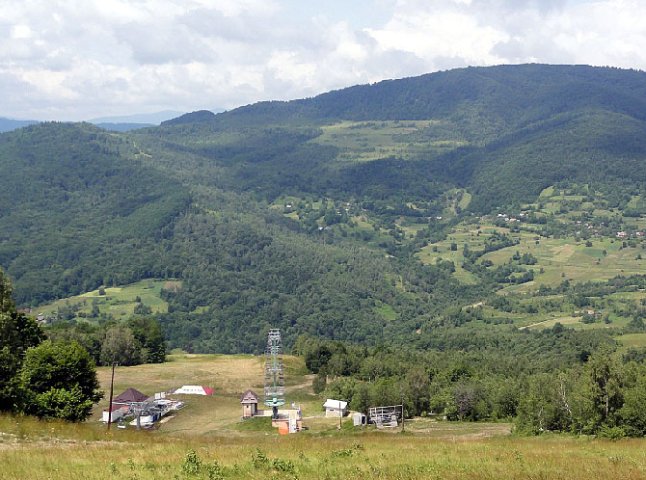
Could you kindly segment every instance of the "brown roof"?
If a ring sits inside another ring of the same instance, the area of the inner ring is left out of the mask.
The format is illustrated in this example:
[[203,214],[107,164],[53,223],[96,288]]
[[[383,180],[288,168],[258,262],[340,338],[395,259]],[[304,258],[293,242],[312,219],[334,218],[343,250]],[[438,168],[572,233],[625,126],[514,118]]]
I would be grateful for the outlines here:
[[120,395],[113,399],[113,403],[137,403],[145,401],[148,397],[148,396],[137,390],[133,388],[128,388],[122,393]]
[[256,393],[251,390],[247,390],[241,397],[241,402],[239,403],[258,403],[258,396]]

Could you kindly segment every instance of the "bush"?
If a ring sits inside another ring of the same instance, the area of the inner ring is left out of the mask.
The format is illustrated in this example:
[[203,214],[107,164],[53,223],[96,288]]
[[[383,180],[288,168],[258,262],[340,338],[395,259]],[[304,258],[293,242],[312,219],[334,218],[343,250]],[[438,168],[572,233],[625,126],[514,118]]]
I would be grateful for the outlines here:
[[605,438],[613,440],[618,440],[626,436],[626,432],[623,427],[617,426],[612,427],[606,426],[602,426],[598,432],[598,437]]

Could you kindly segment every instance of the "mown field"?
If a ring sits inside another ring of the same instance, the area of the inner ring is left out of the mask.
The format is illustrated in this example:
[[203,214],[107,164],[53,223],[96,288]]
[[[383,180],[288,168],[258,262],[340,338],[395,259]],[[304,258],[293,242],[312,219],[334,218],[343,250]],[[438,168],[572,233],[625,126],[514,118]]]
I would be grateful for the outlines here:
[[[159,427],[159,432],[165,434],[212,434],[217,433],[239,431],[241,414],[240,397],[248,388],[262,396],[263,385],[264,357],[248,355],[195,355],[180,353],[175,353],[168,356],[169,361],[162,365],[150,364],[116,368],[114,390],[116,396],[127,388],[132,387],[150,396],[158,392],[167,392],[185,385],[204,385],[214,388],[215,392],[212,397],[181,395],[176,397],[186,402],[186,407],[179,413]],[[305,375],[305,366],[300,358],[285,356],[286,387],[289,393],[288,399],[301,405],[306,415],[323,412],[318,397],[311,393],[311,378]],[[109,392],[110,369],[106,367],[98,368],[98,376],[103,389]],[[101,416],[101,410],[108,405],[107,395],[98,405],[92,418],[97,422]]]
[[[168,364],[118,368],[115,377],[116,391],[131,385],[148,394],[184,383],[206,383],[216,388],[214,397],[184,397],[188,406],[155,430],[113,429],[109,432],[94,418],[81,425],[0,416],[0,479],[95,479],[220,478],[333,479],[340,478],[459,479],[529,478],[552,479],[646,479],[646,439],[628,439],[614,441],[553,435],[533,438],[510,435],[509,424],[448,422],[422,418],[407,422],[405,430],[377,431],[371,428],[354,428],[347,419],[340,430],[336,419],[324,419],[320,399],[312,393],[300,359],[286,356],[288,386],[286,399],[302,405],[308,430],[289,436],[280,436],[264,422],[241,422],[238,395],[247,388],[261,389],[262,358],[250,356],[202,356],[174,354]],[[105,389],[109,380],[109,369],[99,369],[99,376]],[[96,408],[98,414],[105,401]]]

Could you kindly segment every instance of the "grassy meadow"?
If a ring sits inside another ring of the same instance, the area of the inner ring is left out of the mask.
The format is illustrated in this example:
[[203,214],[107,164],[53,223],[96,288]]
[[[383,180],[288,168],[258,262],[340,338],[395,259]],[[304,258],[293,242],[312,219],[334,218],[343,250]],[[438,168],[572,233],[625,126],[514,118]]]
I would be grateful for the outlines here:
[[112,315],[117,320],[130,318],[137,303],[134,299],[138,297],[145,306],[149,307],[153,313],[167,312],[168,304],[159,296],[162,288],[170,289],[180,287],[182,282],[163,280],[147,279],[132,284],[115,287],[104,287],[105,294],[101,294],[99,289],[84,293],[80,295],[58,300],[49,304],[38,307],[37,313],[41,313],[47,316],[54,316],[59,312],[73,310],[78,317],[89,317],[95,305],[98,309],[98,314]]
[[371,161],[391,157],[398,157],[409,159],[430,152],[439,153],[468,144],[465,140],[457,135],[449,122],[430,119],[424,120],[390,121],[372,121],[364,122],[344,121],[321,127],[323,133],[312,142],[338,147],[340,153],[337,158],[338,163]]
[[[222,478],[331,479],[340,478],[459,479],[527,478],[556,479],[646,479],[646,439],[627,439],[616,441],[553,435],[532,438],[510,435],[510,425],[502,423],[462,423],[420,418],[406,422],[405,430],[377,431],[373,428],[354,428],[347,418],[339,430],[338,419],[324,419],[320,398],[313,394],[301,359],[286,356],[287,401],[299,403],[303,407],[304,423],[310,429],[291,436],[281,436],[263,419],[244,422],[240,420],[239,394],[248,388],[262,390],[262,358],[249,356],[191,355],[175,353],[166,364],[116,368],[115,391],[131,386],[149,394],[186,383],[209,384],[217,391],[213,397],[184,396],[187,406],[153,431],[114,428],[109,432],[97,420],[101,408],[107,404],[106,400],[97,406],[95,416],[83,424],[38,421],[33,419],[0,416],[0,479],[93,479]],[[108,387],[110,370],[102,367],[98,373],[104,389]]]
[[[168,392],[184,385],[204,385],[214,388],[214,395],[210,397],[183,395],[175,396],[186,402],[186,407],[168,421],[159,426],[159,432],[173,434],[191,433],[209,435],[215,432],[234,431],[238,430],[241,415],[240,396],[249,388],[262,396],[263,386],[264,357],[248,355],[196,355],[180,353],[174,353],[168,356],[169,361],[162,365],[150,364],[115,368],[114,392],[116,396],[130,386],[150,396],[157,392]],[[289,393],[288,400],[299,403],[305,412],[320,413],[322,409],[318,397],[310,393],[311,378],[305,375],[305,366],[300,358],[285,356],[286,387]],[[108,406],[108,396],[111,371],[109,367],[99,367],[98,377],[106,396],[96,407],[92,420],[97,421],[101,418],[101,410]]]

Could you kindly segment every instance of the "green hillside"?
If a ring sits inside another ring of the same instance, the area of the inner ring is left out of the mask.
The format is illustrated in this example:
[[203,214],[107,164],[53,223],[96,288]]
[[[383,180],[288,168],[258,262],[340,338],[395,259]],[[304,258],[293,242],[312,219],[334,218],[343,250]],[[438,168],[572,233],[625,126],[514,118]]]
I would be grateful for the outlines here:
[[[171,151],[145,150],[126,137],[101,131],[88,125],[47,124],[4,135],[3,175],[4,191],[3,229],[2,264],[15,280],[18,301],[29,306],[104,286],[113,287],[149,278],[180,279],[182,288],[161,289],[161,297],[169,306],[160,317],[171,343],[191,351],[261,351],[269,326],[281,327],[289,344],[301,333],[376,344],[387,336],[414,329],[417,310],[437,311],[458,300],[451,287],[459,285],[441,269],[384,257],[379,248],[367,246],[332,231],[312,232],[255,201],[251,196],[228,192],[202,174],[194,180],[192,170],[180,162],[195,159]],[[395,280],[403,277],[422,277],[415,287],[415,295],[404,294]],[[121,319],[123,313],[97,305],[99,311],[90,318]],[[76,310],[77,318],[85,322],[94,302]],[[387,316],[377,306],[390,305]]]
[[103,284],[108,285],[126,283],[144,277],[161,275],[164,269],[158,260],[159,242],[176,217],[189,206],[189,191],[178,183],[131,159],[126,142],[121,137],[109,134],[89,124],[78,125],[50,123],[25,128],[0,136],[0,236],[0,264],[14,280],[18,303],[35,303],[93,289]]
[[[450,340],[454,346],[470,339],[482,325],[524,327],[557,318],[576,318],[572,299],[544,309],[542,318],[535,318],[543,294],[574,296],[580,283],[641,275],[646,208],[646,74],[636,71],[578,66],[522,65],[461,69],[349,88],[291,102],[264,102],[215,115],[206,111],[193,112],[155,127],[125,133],[107,132],[86,124],[43,124],[0,135],[0,264],[13,279],[19,304],[30,307],[105,287],[118,287],[140,281],[177,280],[182,288],[159,289],[159,317],[171,346],[202,352],[252,352],[262,350],[268,327],[280,327],[289,346],[302,334],[374,345],[385,343],[432,345],[453,326],[466,324],[464,338]],[[606,308],[612,329],[607,338],[639,332],[638,311],[621,300]],[[501,225],[496,214],[526,215],[518,225]],[[496,303],[504,293],[512,306]],[[484,310],[461,312],[479,303]],[[616,288],[599,297],[624,293]],[[618,244],[618,231],[627,233]]]
[[615,112],[599,110],[588,110],[562,115],[521,130],[457,159],[453,158],[447,168],[458,183],[469,185],[475,198],[470,208],[480,212],[488,212],[492,209],[533,201],[544,188],[562,181],[578,183],[590,183],[608,191],[619,188],[622,193],[640,191],[644,186],[646,159],[646,124],[643,120]]

